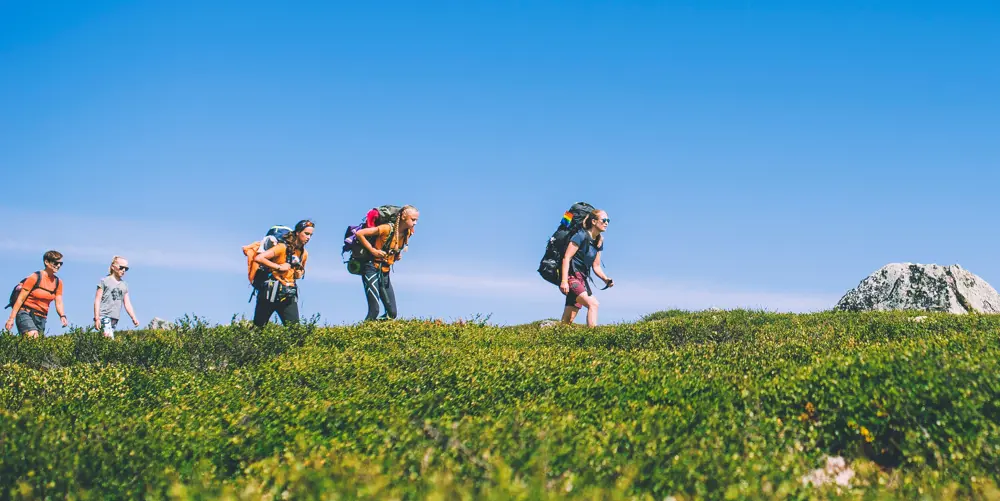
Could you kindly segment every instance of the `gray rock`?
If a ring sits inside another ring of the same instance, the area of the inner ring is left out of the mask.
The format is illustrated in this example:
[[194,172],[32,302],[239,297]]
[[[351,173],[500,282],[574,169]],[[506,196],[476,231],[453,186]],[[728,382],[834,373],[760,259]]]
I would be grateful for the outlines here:
[[170,330],[175,328],[174,324],[158,317],[154,317],[150,322],[147,328],[149,330]]
[[854,289],[846,293],[836,305],[834,309],[852,311],[916,310],[946,312],[961,314],[972,312],[987,313],[1000,313],[1000,294],[984,280],[958,265],[942,266],[934,264],[893,263],[883,267],[865,279]]
[[561,322],[557,320],[553,320],[549,319],[551,320],[544,320],[542,321],[538,324],[540,328],[547,328],[559,326]]

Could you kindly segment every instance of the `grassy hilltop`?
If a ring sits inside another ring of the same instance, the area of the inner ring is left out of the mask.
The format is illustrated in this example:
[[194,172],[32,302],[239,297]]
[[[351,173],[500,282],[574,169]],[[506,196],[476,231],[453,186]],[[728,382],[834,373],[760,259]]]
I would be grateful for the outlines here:
[[[931,314],[916,322],[917,313],[827,313],[807,315],[733,312],[662,312],[635,323],[596,328],[464,325],[406,321],[337,328],[271,326],[260,332],[241,324],[212,327],[185,321],[177,331],[130,331],[112,342],[86,332],[36,340],[0,336],[0,499],[464,499],[805,499],[814,498],[915,499],[1000,499],[1000,316]],[[848,487],[803,485],[802,476],[823,465],[828,456],[842,456],[855,473]]]

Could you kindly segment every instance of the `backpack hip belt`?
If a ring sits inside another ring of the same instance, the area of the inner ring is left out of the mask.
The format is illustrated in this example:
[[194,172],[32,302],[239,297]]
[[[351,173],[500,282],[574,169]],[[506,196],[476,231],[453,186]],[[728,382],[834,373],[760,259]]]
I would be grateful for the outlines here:
[[44,318],[47,317],[47,314],[43,313],[39,310],[25,306],[22,305],[19,311],[23,311],[31,314],[36,316]]

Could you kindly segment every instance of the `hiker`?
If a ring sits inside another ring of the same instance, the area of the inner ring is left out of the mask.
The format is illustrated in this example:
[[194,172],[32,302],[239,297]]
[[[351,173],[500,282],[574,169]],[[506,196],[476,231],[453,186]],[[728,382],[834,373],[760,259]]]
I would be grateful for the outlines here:
[[44,269],[26,277],[15,289],[17,293],[16,298],[11,304],[12,311],[5,325],[5,330],[10,331],[16,322],[19,334],[32,338],[37,338],[40,334],[44,336],[46,322],[50,304],[54,299],[57,312],[64,328],[68,325],[67,317],[64,313],[63,298],[63,284],[56,274],[63,264],[63,256],[59,251],[49,250],[43,256]]
[[[401,253],[405,250],[419,218],[419,211],[409,204],[400,209],[395,221],[357,231],[358,240],[372,258],[362,264],[362,279],[368,306],[368,311],[365,321],[395,319],[398,313],[390,277],[392,265],[401,258]],[[384,316],[379,317],[380,301],[385,310]],[[376,237],[374,247],[368,238]]]
[[310,240],[314,232],[314,223],[309,220],[302,220],[297,223],[292,231],[287,233],[273,246],[261,253],[255,255],[254,260],[269,275],[262,282],[257,290],[257,300],[253,321],[256,326],[261,327],[265,326],[273,313],[277,312],[283,325],[299,323],[297,280],[304,277],[306,263],[308,256],[305,246]]
[[94,303],[94,324],[96,329],[103,332],[104,337],[114,338],[114,331],[117,325],[122,307],[122,305],[136,327],[140,324],[134,313],[130,299],[128,285],[122,278],[129,269],[128,261],[123,257],[115,255],[109,267],[109,273],[98,282]]
[[613,286],[613,280],[607,277],[601,267],[601,254],[604,242],[603,234],[607,229],[610,222],[607,213],[602,210],[594,210],[586,216],[580,229],[570,239],[561,263],[561,281],[559,287],[561,292],[567,296],[562,319],[564,323],[573,323],[580,308],[587,307],[587,325],[592,328],[597,325],[599,302],[593,295],[588,282],[591,272],[604,281],[607,288]]

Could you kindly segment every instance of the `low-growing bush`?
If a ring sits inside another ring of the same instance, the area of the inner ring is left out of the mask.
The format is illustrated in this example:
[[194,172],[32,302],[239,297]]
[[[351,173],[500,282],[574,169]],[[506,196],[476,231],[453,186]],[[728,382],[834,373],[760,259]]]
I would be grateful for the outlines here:
[[[522,498],[647,499],[916,498],[996,498],[1000,451],[1000,317],[933,314],[917,323],[912,313],[831,313],[792,315],[738,310],[652,314],[640,322],[586,329],[568,325],[497,327],[484,324],[401,321],[321,328],[313,324],[257,330],[243,322],[214,327],[196,319],[181,322],[176,330],[123,332],[114,341],[84,330],[42,339],[0,336],[0,498],[65,499],[325,499]],[[854,473],[849,486],[811,486],[801,480],[830,456],[843,456]]]

